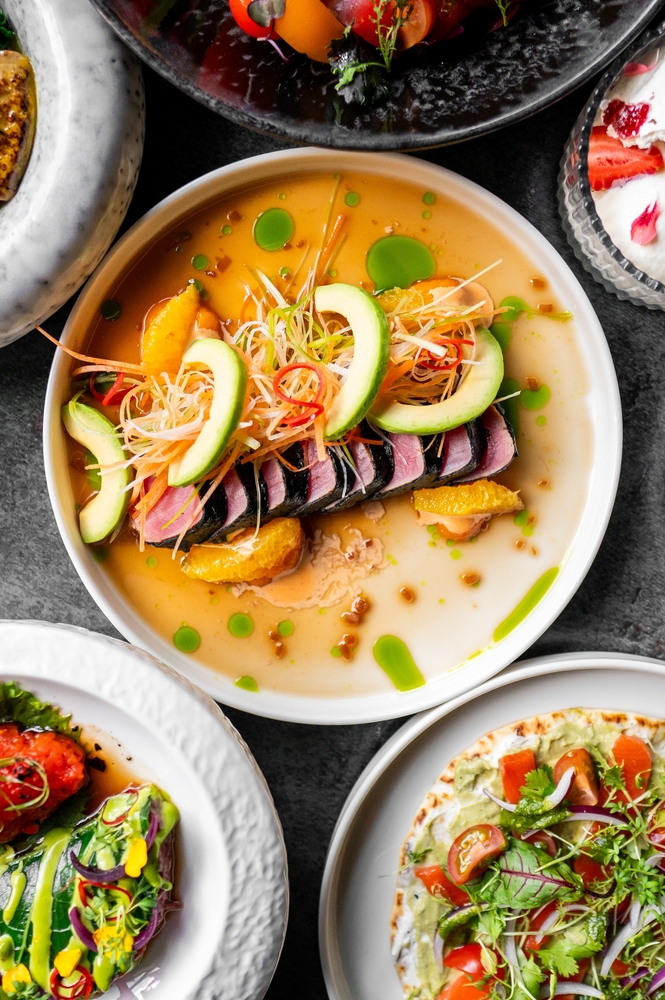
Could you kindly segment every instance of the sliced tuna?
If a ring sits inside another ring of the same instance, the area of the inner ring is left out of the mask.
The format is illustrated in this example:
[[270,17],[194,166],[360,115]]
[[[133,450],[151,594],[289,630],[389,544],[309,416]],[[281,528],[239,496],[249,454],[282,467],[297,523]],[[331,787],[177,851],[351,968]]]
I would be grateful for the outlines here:
[[283,462],[277,458],[271,458],[264,462],[261,469],[266,484],[268,497],[266,518],[288,516],[306,502],[309,478],[309,473],[302,444],[298,441],[282,453]]
[[[145,529],[145,540],[147,544],[159,547],[174,547],[182,530],[190,522],[191,516],[198,504],[199,492],[205,493],[208,484],[204,484],[198,492],[195,486],[181,487],[168,487],[153,508],[146,516]],[[226,498],[223,490],[218,487],[198,514],[184,535],[180,548],[187,552],[192,545],[205,541],[224,524],[227,515]],[[138,535],[140,523],[138,515],[134,512],[130,519],[130,526]]]
[[445,433],[443,457],[438,475],[433,485],[443,485],[461,476],[467,476],[474,472],[481,462],[486,449],[487,438],[481,420],[478,418],[470,422]]
[[487,409],[481,416],[482,425],[487,435],[487,442],[484,454],[480,463],[471,474],[456,478],[454,482],[468,482],[493,476],[505,470],[518,454],[514,432],[503,411],[497,403]]
[[240,463],[228,472],[222,481],[221,486],[226,498],[227,510],[226,518],[221,528],[210,537],[208,541],[218,541],[224,539],[230,533],[256,524],[257,516],[260,508],[262,518],[268,511],[268,490],[261,470],[256,477],[253,462]]
[[392,477],[385,487],[376,493],[373,498],[378,499],[429,486],[435,479],[439,471],[441,459],[438,449],[440,438],[439,434],[424,436],[389,433],[387,436],[390,442],[393,453],[394,469]]
[[364,421],[359,428],[361,440],[352,440],[349,445],[355,466],[355,476],[352,472],[352,481],[349,488],[335,504],[322,508],[326,513],[348,508],[370,497],[386,486],[392,477],[394,470],[393,449],[389,442]]
[[308,440],[304,445],[309,471],[309,478],[306,502],[294,512],[296,516],[303,516],[314,512],[339,500],[348,486],[351,476],[351,470],[341,460],[337,454],[335,448],[327,448],[325,461],[318,461],[316,443]]

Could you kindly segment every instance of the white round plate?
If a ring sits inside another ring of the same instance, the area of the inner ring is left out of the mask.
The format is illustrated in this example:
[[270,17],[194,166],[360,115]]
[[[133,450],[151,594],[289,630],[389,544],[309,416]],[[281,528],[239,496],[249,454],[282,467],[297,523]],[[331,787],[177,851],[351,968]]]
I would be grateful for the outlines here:
[[37,126],[31,157],[15,198],[0,207],[0,347],[18,338],[49,317],[81,286],[108,248],[125,215],[138,177],[144,138],[144,94],[140,65],[87,0],[3,0],[2,6],[34,68],[37,93]]
[[54,703],[81,725],[91,725],[116,738],[132,758],[132,770],[166,790],[178,807],[182,818],[178,827],[176,896],[183,902],[182,911],[172,914],[137,968],[104,996],[109,1000],[141,1000],[147,991],[153,1000],[260,1000],[269,985],[282,948],[288,907],[286,854],[279,821],[263,776],[241,738],[214,703],[193,686],[146,653],[117,640],[74,627],[34,622],[0,622],[1,680],[15,680],[39,698]]
[[[127,232],[90,279],[71,314],[62,339],[71,348],[79,351],[82,332],[87,329],[109,289],[114,287],[127,265],[156,237],[191,212],[241,186],[251,187],[277,176],[298,175],[308,170],[355,171],[377,177],[408,177],[409,182],[472,205],[500,230],[510,233],[533,264],[534,273],[546,274],[553,295],[573,312],[579,333],[578,342],[588,376],[585,402],[593,433],[589,459],[587,496],[575,532],[556,579],[534,610],[500,642],[494,643],[464,663],[447,669],[423,686],[403,694],[393,689],[363,696],[311,697],[262,690],[257,693],[238,688],[229,678],[197,661],[196,654],[183,654],[141,618],[80,538],[68,470],[65,434],[60,417],[60,407],[69,397],[70,359],[58,351],[51,371],[44,413],[44,455],[49,494],[60,533],[78,574],[100,608],[127,639],[146,649],[194,681],[218,701],[255,714],[288,721],[327,724],[362,723],[411,714],[443,702],[483,682],[520,656],[560,614],[583,580],[602,540],[614,501],[621,459],[621,410],[615,372],[602,328],[583,289],[561,257],[530,223],[494,195],[457,174],[408,156],[301,148],[249,158],[203,176],[166,198]],[[432,658],[438,655],[441,631],[433,617],[427,652]],[[328,669],[329,655],[325,650],[326,661],[320,669]]]
[[606,653],[577,653],[524,661],[470,694],[410,720],[382,748],[365,769],[346,801],[332,838],[324,874],[319,913],[319,939],[322,964],[329,997],[334,1000],[403,1000],[403,992],[390,955],[389,926],[401,848],[422,800],[446,765],[483,735],[499,727],[535,715],[572,707],[586,707],[635,712],[653,717],[665,713],[665,663],[647,658]]

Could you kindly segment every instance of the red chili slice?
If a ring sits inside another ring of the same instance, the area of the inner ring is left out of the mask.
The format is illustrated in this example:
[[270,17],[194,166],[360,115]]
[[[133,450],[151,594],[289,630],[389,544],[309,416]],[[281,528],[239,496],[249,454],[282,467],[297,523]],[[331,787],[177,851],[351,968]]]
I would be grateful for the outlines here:
[[93,989],[94,984],[91,974],[82,966],[77,966],[75,971],[79,973],[79,979],[73,984],[69,985],[65,985],[62,978],[55,968],[52,972],[49,983],[52,995],[58,1000],[87,1000]]
[[[305,408],[311,412],[284,418],[283,422],[292,427],[302,426],[307,423],[314,417],[320,416],[324,409],[320,401],[323,395],[324,385],[319,369],[314,364],[304,363],[293,363],[284,367],[278,371],[273,380],[273,388],[277,396],[285,402]],[[285,376],[289,372],[303,369],[309,370],[317,376],[319,384],[314,400],[302,400],[289,396],[280,389],[280,384]]]
[[119,372],[111,388],[103,395],[98,392],[95,384],[96,374],[94,373],[90,376],[89,385],[91,394],[104,406],[114,405],[119,403],[130,390],[131,386],[121,389],[122,384],[125,378],[125,373]]
[[133,796],[126,809],[121,815],[111,820],[107,820],[104,815],[104,812],[101,813],[101,820],[104,825],[113,827],[121,824],[126,818],[130,810],[136,802],[138,798],[138,791],[131,788],[127,794]]
[[449,345],[455,348],[456,356],[454,359],[444,358],[438,358],[429,351],[423,352],[431,356],[432,360],[420,358],[418,362],[419,366],[432,370],[441,370],[446,371],[454,369],[460,364],[463,359],[461,348],[462,345],[473,346],[473,341],[456,338],[441,338],[435,342],[439,346]]
[[83,905],[87,906],[89,901],[85,886],[91,886],[119,892],[127,896],[128,900],[131,902],[133,897],[130,892],[114,883],[110,883],[81,879],[79,883],[79,896]]

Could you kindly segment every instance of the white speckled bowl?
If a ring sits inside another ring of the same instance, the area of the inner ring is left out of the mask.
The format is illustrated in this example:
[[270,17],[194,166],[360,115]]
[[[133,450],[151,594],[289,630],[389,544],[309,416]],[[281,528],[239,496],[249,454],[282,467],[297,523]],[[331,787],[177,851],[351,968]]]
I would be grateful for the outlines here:
[[13,341],[55,312],[80,286],[102,258],[124,218],[135,185],[142,154],[144,127],[144,91],[139,63],[86,0],[3,0],[2,6],[16,30],[22,46],[34,65],[37,87],[37,131],[30,161],[16,196],[0,209],[0,347]]

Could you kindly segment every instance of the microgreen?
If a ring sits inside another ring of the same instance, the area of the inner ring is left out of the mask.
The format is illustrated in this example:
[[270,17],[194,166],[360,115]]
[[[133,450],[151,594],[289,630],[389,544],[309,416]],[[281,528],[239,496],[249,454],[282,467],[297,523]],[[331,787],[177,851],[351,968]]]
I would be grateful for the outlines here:
[[15,39],[15,32],[10,28],[7,17],[3,10],[0,9],[0,42],[7,43],[13,42]]
[[501,15],[504,28],[507,25],[507,12],[512,0],[496,0],[496,3]]

